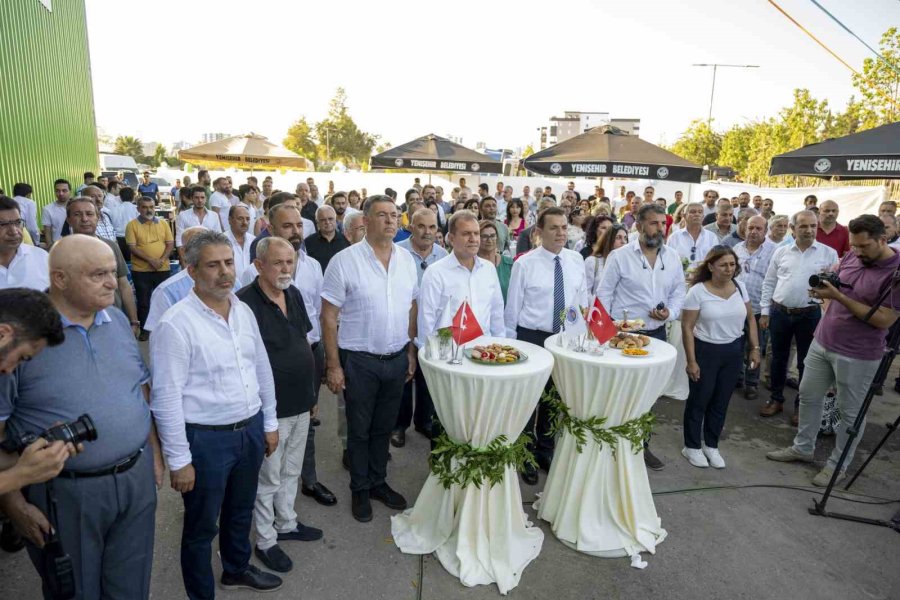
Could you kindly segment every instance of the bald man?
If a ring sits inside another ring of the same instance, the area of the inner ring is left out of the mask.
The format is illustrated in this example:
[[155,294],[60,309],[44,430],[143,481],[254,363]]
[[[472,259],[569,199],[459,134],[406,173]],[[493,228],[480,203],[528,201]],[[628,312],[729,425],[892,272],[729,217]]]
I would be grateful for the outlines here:
[[816,235],[816,241],[832,248],[837,252],[839,258],[850,250],[849,239],[849,231],[847,227],[837,223],[839,212],[838,204],[832,200],[826,200],[819,205],[819,224]]
[[[0,506],[27,539],[29,555],[47,590],[48,576],[45,566],[53,557],[44,553],[45,542],[59,540],[64,551],[71,556],[77,598],[148,598],[153,552],[156,488],[162,481],[163,465],[148,406],[150,374],[142,358],[127,318],[120,311],[110,310],[117,285],[115,256],[108,246],[96,238],[73,233],[57,242],[50,253],[50,300],[60,314],[64,335],[63,344],[49,348],[16,368],[15,375],[0,381],[0,437],[40,432],[60,422],[71,422],[86,414],[90,416],[99,437],[85,446],[85,451],[67,461],[65,471],[50,484],[40,484],[1,497]],[[47,518],[48,494],[56,503],[56,521],[51,524]]]

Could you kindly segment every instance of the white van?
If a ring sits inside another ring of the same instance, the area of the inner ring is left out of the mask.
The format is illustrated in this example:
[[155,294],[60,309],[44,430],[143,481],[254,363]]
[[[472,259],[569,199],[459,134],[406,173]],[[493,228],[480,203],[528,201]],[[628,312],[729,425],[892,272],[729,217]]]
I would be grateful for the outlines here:
[[139,171],[138,166],[134,158],[129,156],[112,154],[99,154],[101,171],[128,171],[136,173]]

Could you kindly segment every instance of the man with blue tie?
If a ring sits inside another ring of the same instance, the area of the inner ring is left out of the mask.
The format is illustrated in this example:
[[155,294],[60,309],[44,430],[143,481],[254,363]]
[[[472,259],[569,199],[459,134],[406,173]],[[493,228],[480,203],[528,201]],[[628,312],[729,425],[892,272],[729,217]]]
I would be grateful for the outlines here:
[[[508,292],[505,319],[507,335],[543,347],[545,339],[561,330],[560,314],[569,306],[587,306],[584,263],[580,254],[566,248],[568,221],[564,208],[552,207],[541,212],[535,226],[540,234],[542,245],[522,256],[513,266]],[[526,426],[526,431],[533,436],[534,442],[530,449],[534,454],[539,467],[548,470],[553,456],[554,441],[549,432],[550,419],[546,406],[540,404]],[[522,475],[525,483],[535,485],[538,480],[537,470],[527,466]],[[553,297],[552,307],[546,300]]]

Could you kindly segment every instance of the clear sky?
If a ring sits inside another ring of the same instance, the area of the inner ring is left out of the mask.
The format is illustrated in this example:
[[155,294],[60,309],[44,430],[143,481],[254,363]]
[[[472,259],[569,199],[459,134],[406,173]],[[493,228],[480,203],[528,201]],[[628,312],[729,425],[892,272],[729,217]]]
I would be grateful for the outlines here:
[[[483,140],[490,147],[520,147],[537,140],[537,128],[564,110],[605,111],[616,117],[640,117],[642,137],[652,142],[673,142],[693,118],[707,117],[712,70],[690,66],[695,63],[759,64],[759,69],[719,69],[713,115],[719,127],[770,116],[790,102],[793,88],[803,87],[841,109],[853,92],[849,71],[819,47],[765,0],[519,0],[284,1],[280,0],[86,0],[97,122],[110,135],[136,135],[146,142],[197,141],[202,132],[258,132],[280,142],[290,123],[303,114],[312,122],[325,116],[328,101],[338,86],[346,88],[351,114],[362,128],[396,145],[429,132],[461,136],[467,146]],[[819,0],[875,49],[883,30],[900,23],[900,0]],[[781,6],[858,70],[870,52],[807,0],[776,0]]]

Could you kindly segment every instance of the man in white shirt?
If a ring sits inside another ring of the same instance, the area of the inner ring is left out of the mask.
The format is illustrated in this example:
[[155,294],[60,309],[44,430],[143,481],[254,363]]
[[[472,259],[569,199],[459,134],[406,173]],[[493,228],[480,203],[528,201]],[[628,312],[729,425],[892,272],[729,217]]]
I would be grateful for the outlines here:
[[185,230],[191,227],[200,226],[212,231],[218,232],[222,232],[221,223],[217,214],[209,211],[206,207],[206,193],[203,187],[199,186],[195,186],[190,193],[191,202],[193,206],[191,210],[184,210],[179,213],[176,219],[175,240],[176,247],[178,248],[179,255],[183,260],[183,244],[182,235]]
[[131,188],[126,186],[120,192],[121,204],[114,210],[110,212],[111,221],[115,231],[116,240],[123,255],[126,261],[130,261],[130,252],[126,240],[126,234],[127,224],[139,216],[139,212],[134,201],[135,197],[135,191]]
[[214,180],[213,185],[215,190],[211,195],[209,199],[208,205],[219,217],[221,227],[220,231],[227,231],[228,227],[228,214],[230,207],[238,204],[240,200],[237,195],[233,194],[231,181],[225,177],[221,177]]
[[[166,311],[189,294],[193,288],[194,283],[187,269],[183,269],[176,274],[168,278],[153,290],[150,301],[150,308],[145,322],[144,329],[149,332],[153,331]],[[195,226],[184,231],[182,237],[185,246],[189,243],[191,238],[198,233],[209,230],[203,227]],[[237,283],[234,291],[240,288]]]
[[[522,340],[543,347],[545,339],[561,330],[560,314],[571,306],[588,306],[583,259],[579,253],[565,248],[568,232],[568,221],[564,209],[553,206],[541,212],[535,226],[541,237],[542,246],[520,257],[513,266],[507,296],[505,312],[505,324],[508,337]],[[530,419],[525,430],[534,441],[530,448],[540,467],[548,470],[553,456],[554,440],[549,433],[550,416],[545,405],[541,402]],[[537,470],[529,465],[521,475],[526,484],[535,485],[538,480]]]
[[690,203],[683,209],[686,225],[684,229],[679,229],[672,232],[666,245],[676,251],[682,260],[688,260],[687,271],[693,271],[703,261],[711,248],[719,243],[715,234],[702,227],[703,207],[702,203]]
[[71,187],[69,182],[64,179],[59,179],[54,182],[54,191],[56,198],[56,202],[43,207],[41,216],[43,231],[42,238],[45,248],[49,250],[52,245],[62,237],[62,230],[66,220],[66,205],[71,195]]
[[196,234],[185,251],[185,260],[195,285],[192,292],[164,315],[152,337],[150,350],[153,367],[153,382],[151,407],[171,475],[171,487],[182,494],[185,509],[181,548],[182,577],[190,598],[211,598],[215,595],[211,543],[218,532],[223,571],[220,583],[225,588],[247,588],[267,592],[281,587],[281,579],[250,564],[251,546],[249,536],[260,468],[264,456],[274,452],[278,444],[278,424],[272,371],[253,311],[233,295],[234,265],[231,243],[222,233],[209,231]]
[[37,224],[37,205],[31,197],[34,188],[27,183],[16,183],[13,188],[13,199],[18,203],[21,217],[25,222],[25,227],[31,236],[34,245],[39,245],[40,241],[40,231]]
[[229,229],[225,234],[231,243],[234,251],[235,269],[236,277],[239,281],[243,273],[251,265],[250,254],[250,247],[255,237],[248,233],[251,218],[248,209],[242,205],[238,204],[230,207],[228,211],[228,219]]
[[121,204],[121,200],[119,196],[121,183],[116,180],[114,180],[109,183],[104,199],[104,207],[111,213],[117,209]]
[[[396,510],[406,509],[406,500],[385,483],[390,432],[396,423],[404,383],[414,377],[417,361],[415,344],[418,286],[414,260],[409,253],[397,247],[392,241],[399,225],[399,210],[390,197],[378,195],[368,199],[365,213],[366,239],[339,253],[332,259],[326,272],[322,298],[322,325],[326,356],[327,383],[333,394],[345,389],[348,426],[348,448],[350,467],[353,517],[364,523],[372,519],[371,497]],[[341,321],[340,331],[337,326],[339,313]]]
[[716,207],[719,196],[718,192],[708,188],[703,194],[704,204],[703,202],[704,212],[704,218],[708,215],[716,213]]
[[[644,335],[666,342],[666,322],[675,321],[679,318],[685,295],[684,275],[680,257],[675,251],[663,244],[666,219],[665,210],[656,203],[642,205],[637,214],[636,226],[639,234],[638,239],[612,252],[606,261],[597,293],[599,299],[613,319],[622,320],[627,312],[628,320],[639,319],[644,321]],[[654,470],[662,469],[664,464],[650,452],[645,443],[644,459],[646,466]]]
[[537,198],[531,194],[531,187],[527,185],[523,187],[523,191],[520,199],[525,207],[527,211],[531,213],[536,212],[537,208]]
[[[815,240],[819,220],[814,212],[804,210],[791,216],[791,230],[794,237],[793,243],[779,247],[774,251],[763,283],[760,304],[760,329],[769,331],[772,346],[771,385],[770,401],[761,408],[760,415],[766,417],[773,416],[783,411],[784,395],[792,339],[796,342],[797,368],[802,381],[805,359],[821,314],[820,306],[809,298],[809,276],[831,270],[838,262],[837,251]],[[795,411],[791,421],[794,426],[798,423],[799,395],[795,400]]]
[[19,287],[31,288],[43,292],[49,288],[49,276],[48,253],[40,247],[23,244],[23,232],[25,228],[25,222],[21,215],[18,203],[14,200],[5,196],[0,196],[0,289]]

